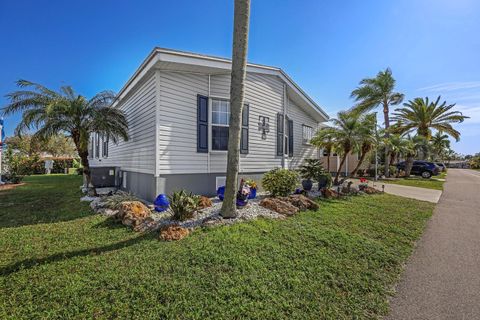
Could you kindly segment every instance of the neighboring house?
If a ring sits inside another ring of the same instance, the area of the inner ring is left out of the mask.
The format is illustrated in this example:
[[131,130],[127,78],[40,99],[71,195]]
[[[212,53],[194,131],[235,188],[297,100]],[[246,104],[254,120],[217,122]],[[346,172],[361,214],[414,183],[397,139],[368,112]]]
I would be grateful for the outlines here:
[[[199,194],[212,195],[225,181],[227,158],[231,61],[227,59],[159,48],[155,48],[121,90],[113,107],[124,110],[128,119],[130,140],[114,144],[97,135],[91,137],[90,158],[94,180],[96,175],[115,174],[117,183],[122,189],[130,191],[150,201],[158,194],[183,189]],[[248,63],[245,85],[245,104],[242,123],[240,165],[240,178],[252,178],[259,181],[264,173],[276,167],[295,168],[306,158],[319,157],[318,150],[309,144],[310,139],[321,123],[328,120],[327,114],[280,68]]]

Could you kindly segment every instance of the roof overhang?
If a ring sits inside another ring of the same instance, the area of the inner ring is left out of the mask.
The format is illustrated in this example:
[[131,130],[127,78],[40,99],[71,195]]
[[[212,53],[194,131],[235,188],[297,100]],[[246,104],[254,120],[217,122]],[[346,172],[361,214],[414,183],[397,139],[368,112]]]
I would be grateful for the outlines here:
[[[195,73],[210,74],[212,75],[230,73],[231,67],[231,60],[224,58],[174,50],[162,48],[155,48],[147,57],[134,74],[120,91],[114,105],[125,97],[135,85],[139,83],[146,75],[156,69]],[[300,106],[305,106],[304,110],[307,112],[319,122],[327,121],[329,117],[324,110],[299,87],[282,69],[258,64],[247,63],[247,73],[259,73],[277,76],[287,84],[287,94],[294,102]]]

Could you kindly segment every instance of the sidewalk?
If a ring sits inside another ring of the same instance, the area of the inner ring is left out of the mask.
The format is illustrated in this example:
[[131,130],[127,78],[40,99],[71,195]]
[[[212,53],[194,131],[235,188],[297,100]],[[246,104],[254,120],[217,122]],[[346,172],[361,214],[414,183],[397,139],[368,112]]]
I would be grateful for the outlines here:
[[[435,203],[439,203],[438,202],[442,194],[442,191],[432,189],[416,187],[399,185],[393,184],[389,184],[382,181],[373,182],[369,180],[369,186],[373,186],[379,190],[383,190],[382,186],[385,185],[384,191],[386,193],[409,198]],[[360,181],[357,179],[348,179],[353,182],[356,187]]]

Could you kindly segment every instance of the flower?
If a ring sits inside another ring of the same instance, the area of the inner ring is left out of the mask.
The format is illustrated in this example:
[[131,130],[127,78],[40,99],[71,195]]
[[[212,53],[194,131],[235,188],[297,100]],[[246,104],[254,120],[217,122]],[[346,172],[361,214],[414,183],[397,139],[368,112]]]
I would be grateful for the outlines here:
[[365,178],[360,178],[360,183],[367,183],[367,179]]
[[251,179],[245,181],[245,185],[246,185],[251,189],[257,189],[257,185],[255,181],[253,180],[249,180]]

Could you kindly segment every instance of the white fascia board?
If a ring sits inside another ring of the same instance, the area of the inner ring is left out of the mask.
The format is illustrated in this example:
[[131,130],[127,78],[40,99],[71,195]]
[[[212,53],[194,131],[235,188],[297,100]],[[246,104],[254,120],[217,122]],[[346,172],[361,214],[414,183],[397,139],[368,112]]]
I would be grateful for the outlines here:
[[[194,65],[221,69],[231,71],[231,60],[224,58],[198,54],[161,48],[155,48],[142,63],[134,74],[120,91],[115,102],[113,104],[114,107],[122,98],[126,96],[131,89],[153,68],[157,62],[161,61],[174,63]],[[247,72],[259,73],[279,76],[288,86],[304,99],[306,103],[327,121],[329,118],[328,114],[319,106],[280,68],[256,64],[247,63]]]

